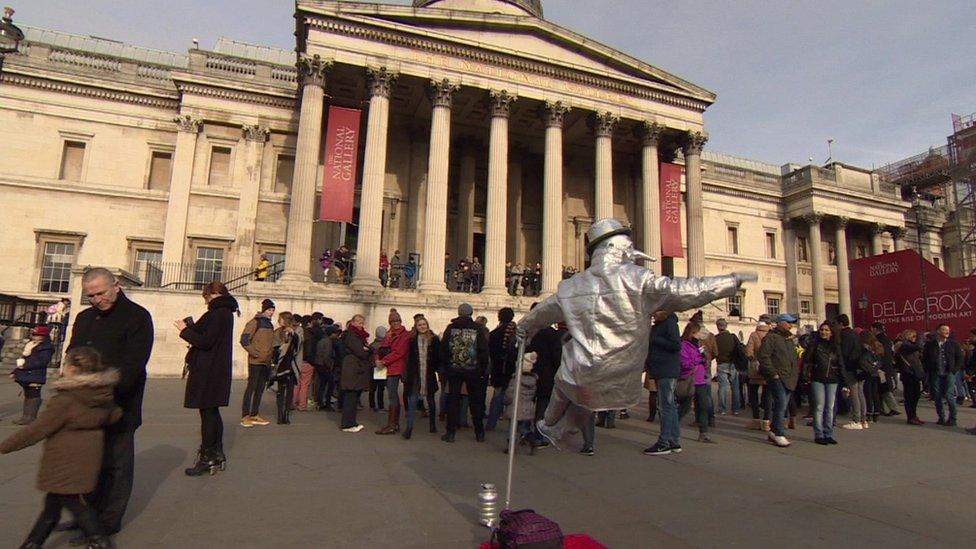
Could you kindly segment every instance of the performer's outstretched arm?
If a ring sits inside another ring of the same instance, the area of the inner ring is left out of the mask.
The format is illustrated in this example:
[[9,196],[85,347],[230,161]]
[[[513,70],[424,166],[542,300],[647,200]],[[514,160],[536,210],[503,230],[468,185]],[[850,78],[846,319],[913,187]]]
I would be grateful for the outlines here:
[[660,303],[656,303],[654,309],[663,309],[678,312],[700,307],[716,300],[733,296],[743,282],[756,280],[755,273],[748,272],[744,273],[733,273],[729,275],[694,278],[649,277],[644,289],[644,295],[651,299],[664,300]]
[[564,316],[555,294],[550,296],[540,303],[522,318],[517,324],[519,334],[523,337],[530,336],[541,329],[564,320]]

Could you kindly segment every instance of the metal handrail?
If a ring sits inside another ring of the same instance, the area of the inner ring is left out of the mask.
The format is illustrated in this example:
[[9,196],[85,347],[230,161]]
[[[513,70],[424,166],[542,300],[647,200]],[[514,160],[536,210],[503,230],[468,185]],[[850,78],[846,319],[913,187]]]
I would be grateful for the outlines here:
[[[225,284],[230,292],[245,286],[252,276],[255,276],[263,270],[267,270],[269,274],[268,278],[276,280],[276,275],[280,274],[281,270],[278,268],[284,265],[284,259],[273,264],[269,265],[266,269],[256,268],[252,271],[236,278],[226,281]],[[241,284],[238,284],[242,281],[245,281]]]

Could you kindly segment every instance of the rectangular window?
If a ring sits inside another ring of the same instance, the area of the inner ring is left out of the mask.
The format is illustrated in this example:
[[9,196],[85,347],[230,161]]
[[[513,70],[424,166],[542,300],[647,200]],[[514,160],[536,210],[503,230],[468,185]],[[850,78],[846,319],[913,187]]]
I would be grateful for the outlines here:
[[207,283],[220,280],[222,275],[224,250],[219,248],[201,247],[197,249],[197,253],[195,266],[194,281],[198,289],[203,287]]
[[739,292],[734,296],[727,298],[727,314],[730,316],[736,316],[741,317],[746,315],[743,311],[744,294],[743,292]]
[[295,162],[295,157],[292,155],[279,154],[277,157],[274,192],[289,194],[291,193]]
[[766,302],[766,313],[770,315],[776,315],[780,314],[781,310],[781,304],[782,296],[775,294],[766,294],[765,298]]
[[208,183],[211,186],[218,186],[223,187],[230,186],[231,163],[232,149],[228,147],[213,146],[211,150],[211,156]]
[[145,287],[160,287],[162,283],[162,251],[158,250],[138,249],[136,251],[134,270],[136,275],[141,279]]
[[808,250],[807,245],[807,241],[806,237],[797,237],[796,241],[797,245],[797,257],[798,261],[803,262],[809,262]]
[[806,315],[811,314],[811,302],[808,300],[800,300],[800,313]]
[[766,257],[772,259],[776,258],[776,232],[767,231],[765,235]]
[[170,183],[172,172],[172,153],[159,151],[153,151],[151,155],[148,188],[152,190],[157,190],[168,191],[170,187]]
[[74,141],[64,141],[63,148],[61,165],[59,175],[59,180],[80,181],[82,178],[86,146],[86,142]]
[[64,293],[68,292],[72,266],[74,261],[75,245],[70,243],[52,242],[45,242],[44,247],[41,268],[40,291],[47,293]]
[[738,228],[730,225],[727,229],[727,251],[732,254],[739,254],[738,239]]

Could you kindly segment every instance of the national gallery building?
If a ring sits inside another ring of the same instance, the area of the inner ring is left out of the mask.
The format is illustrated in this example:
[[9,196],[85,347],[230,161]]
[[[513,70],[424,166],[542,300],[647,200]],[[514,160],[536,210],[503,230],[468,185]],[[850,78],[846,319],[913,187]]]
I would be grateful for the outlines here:
[[[275,299],[279,311],[320,312],[343,322],[356,313],[366,313],[368,328],[384,322],[390,306],[407,316],[424,311],[440,331],[463,300],[491,320],[502,305],[524,312],[536,297],[512,295],[508,265],[541,266],[540,293],[553,293],[566,268],[585,268],[584,233],[596,219],[613,216],[632,226],[637,246],[658,259],[654,269],[680,278],[755,269],[760,279],[734,298],[705,309],[706,319],[739,312],[744,332],[764,312],[795,311],[807,325],[842,312],[858,316],[849,292],[848,260],[917,245],[937,266],[943,257],[940,213],[928,212],[921,232],[901,191],[865,169],[843,164],[782,166],[710,152],[704,114],[717,96],[704,88],[545,20],[540,0],[415,0],[411,6],[317,0],[296,1],[296,52],[222,39],[213,48],[172,53],[34,27],[17,20],[27,35],[17,54],[7,54],[0,78],[0,200],[4,217],[0,230],[0,323],[66,296],[81,303],[80,274],[87,265],[106,266],[123,276],[128,294],[151,310],[158,327],[151,373],[180,373],[185,346],[171,327],[172,320],[202,313],[199,284],[216,278],[229,281],[246,317],[256,313],[262,298]],[[347,285],[323,274],[321,254],[346,244],[356,263]],[[476,257],[484,267],[475,293],[458,293],[450,274],[460,260]],[[381,257],[414,258],[416,270],[410,284],[380,278]],[[258,282],[253,272],[263,255],[272,266],[269,278]]]

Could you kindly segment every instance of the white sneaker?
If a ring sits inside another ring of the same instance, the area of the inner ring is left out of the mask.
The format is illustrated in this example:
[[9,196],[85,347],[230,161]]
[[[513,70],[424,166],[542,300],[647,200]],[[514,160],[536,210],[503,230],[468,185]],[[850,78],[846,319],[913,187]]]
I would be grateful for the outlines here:
[[364,426],[360,424],[349,428],[345,428],[341,430],[344,432],[353,433],[357,433],[363,430]]
[[778,435],[769,434],[768,440],[773,444],[779,447],[787,447],[791,444],[789,440],[784,436]]
[[858,422],[854,422],[852,421],[848,423],[841,426],[841,428],[851,430],[862,430],[863,428],[862,424]]

